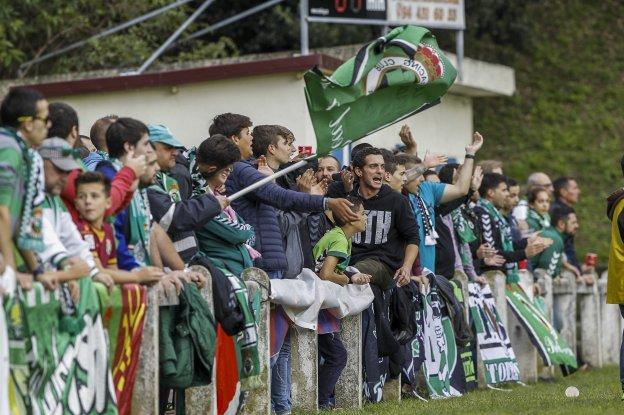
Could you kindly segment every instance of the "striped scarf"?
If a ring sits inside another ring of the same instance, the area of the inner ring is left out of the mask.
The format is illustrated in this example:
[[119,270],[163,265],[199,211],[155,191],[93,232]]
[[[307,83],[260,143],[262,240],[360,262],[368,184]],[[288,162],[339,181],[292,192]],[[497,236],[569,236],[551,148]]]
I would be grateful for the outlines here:
[[4,128],[0,128],[0,133],[8,135],[15,139],[21,150],[26,162],[25,197],[16,240],[19,249],[37,252],[42,252],[45,247],[43,242],[42,227],[42,217],[43,219],[42,205],[45,199],[45,188],[44,167],[43,160],[36,150],[28,146],[17,132]]
[[[492,203],[482,197],[477,203],[488,212],[490,216],[494,221],[499,232],[502,245],[504,252],[511,252],[514,250],[513,246],[513,242],[511,234],[511,229],[508,222],[500,212],[496,209]],[[518,268],[516,262],[505,264],[507,271],[507,283],[518,283],[519,279]]]
[[[128,209],[128,214],[130,233],[127,237],[128,248],[132,247],[132,254],[138,263],[142,266],[151,265],[149,254],[150,240],[151,218],[149,203],[147,193],[145,189],[137,189],[134,194]],[[115,158],[111,158],[110,161],[118,172],[123,166],[121,161]]]

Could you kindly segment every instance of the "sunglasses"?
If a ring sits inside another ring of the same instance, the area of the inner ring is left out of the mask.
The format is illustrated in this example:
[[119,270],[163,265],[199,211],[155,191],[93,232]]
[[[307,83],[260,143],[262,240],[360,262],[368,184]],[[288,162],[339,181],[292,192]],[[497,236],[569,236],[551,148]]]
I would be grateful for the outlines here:
[[20,122],[25,122],[35,120],[40,120],[45,124],[47,124],[49,121],[50,120],[49,115],[44,118],[37,115],[33,116],[21,116],[16,119]]

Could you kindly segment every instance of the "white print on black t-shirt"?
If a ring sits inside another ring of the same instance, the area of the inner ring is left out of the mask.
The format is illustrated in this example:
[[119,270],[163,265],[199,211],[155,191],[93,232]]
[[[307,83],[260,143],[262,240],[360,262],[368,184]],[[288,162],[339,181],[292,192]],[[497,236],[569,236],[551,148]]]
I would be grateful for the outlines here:
[[[392,211],[376,210],[365,210],[367,217],[367,223],[366,230],[353,236],[353,242],[357,244],[382,244],[387,242],[388,236],[392,222]],[[374,236],[374,242],[373,239],[373,234]]]

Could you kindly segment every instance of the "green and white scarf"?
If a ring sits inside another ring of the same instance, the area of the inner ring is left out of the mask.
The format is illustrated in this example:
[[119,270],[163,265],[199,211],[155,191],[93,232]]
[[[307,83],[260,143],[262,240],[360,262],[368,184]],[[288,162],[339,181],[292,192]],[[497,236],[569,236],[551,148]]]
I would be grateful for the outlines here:
[[[139,264],[143,266],[151,265],[149,254],[150,239],[151,217],[149,203],[147,193],[145,189],[137,189],[134,194],[128,209],[128,215],[130,231],[127,241],[128,249],[132,248],[131,253]],[[114,167],[118,172],[123,166],[119,159],[112,158],[110,160]]]
[[465,212],[465,206],[461,206],[451,212],[451,216],[453,223],[455,229],[462,243],[470,243],[477,239],[477,237],[474,231],[474,224],[470,221],[466,219]]
[[156,182],[154,185],[150,186],[150,188],[162,193],[166,193],[170,198],[173,203],[177,203],[182,201],[178,183],[177,180],[167,174],[167,173],[161,171],[157,173]]
[[539,230],[547,228],[551,226],[551,221],[550,216],[548,213],[542,214],[539,213],[533,209],[529,209],[528,216],[531,219],[538,223],[541,229],[537,229],[535,230]]
[[44,167],[43,160],[37,151],[29,146],[27,144],[17,132],[1,127],[0,133],[8,135],[15,139],[21,150],[26,162],[25,197],[16,240],[19,249],[37,252],[42,252],[45,247],[43,242],[42,227],[42,205],[45,199],[45,188]]
[[[490,217],[492,217],[500,233],[500,237],[504,252],[511,252],[514,250],[513,246],[513,242],[511,234],[511,229],[507,221],[501,213],[494,207],[492,203],[481,197],[477,203],[489,213]],[[518,268],[516,263],[506,263],[507,275],[507,283],[518,283],[519,281]]]

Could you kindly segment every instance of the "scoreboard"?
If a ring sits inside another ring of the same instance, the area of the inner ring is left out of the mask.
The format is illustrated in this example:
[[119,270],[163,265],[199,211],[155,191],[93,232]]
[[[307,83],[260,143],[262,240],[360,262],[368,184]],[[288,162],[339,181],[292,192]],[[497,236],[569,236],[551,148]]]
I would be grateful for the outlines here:
[[345,24],[347,19],[356,19],[364,25],[367,20],[372,24],[386,24],[391,27],[406,24],[412,24],[432,28],[463,30],[465,27],[464,0],[308,0],[308,15],[310,21],[322,21],[340,23],[341,18]]

